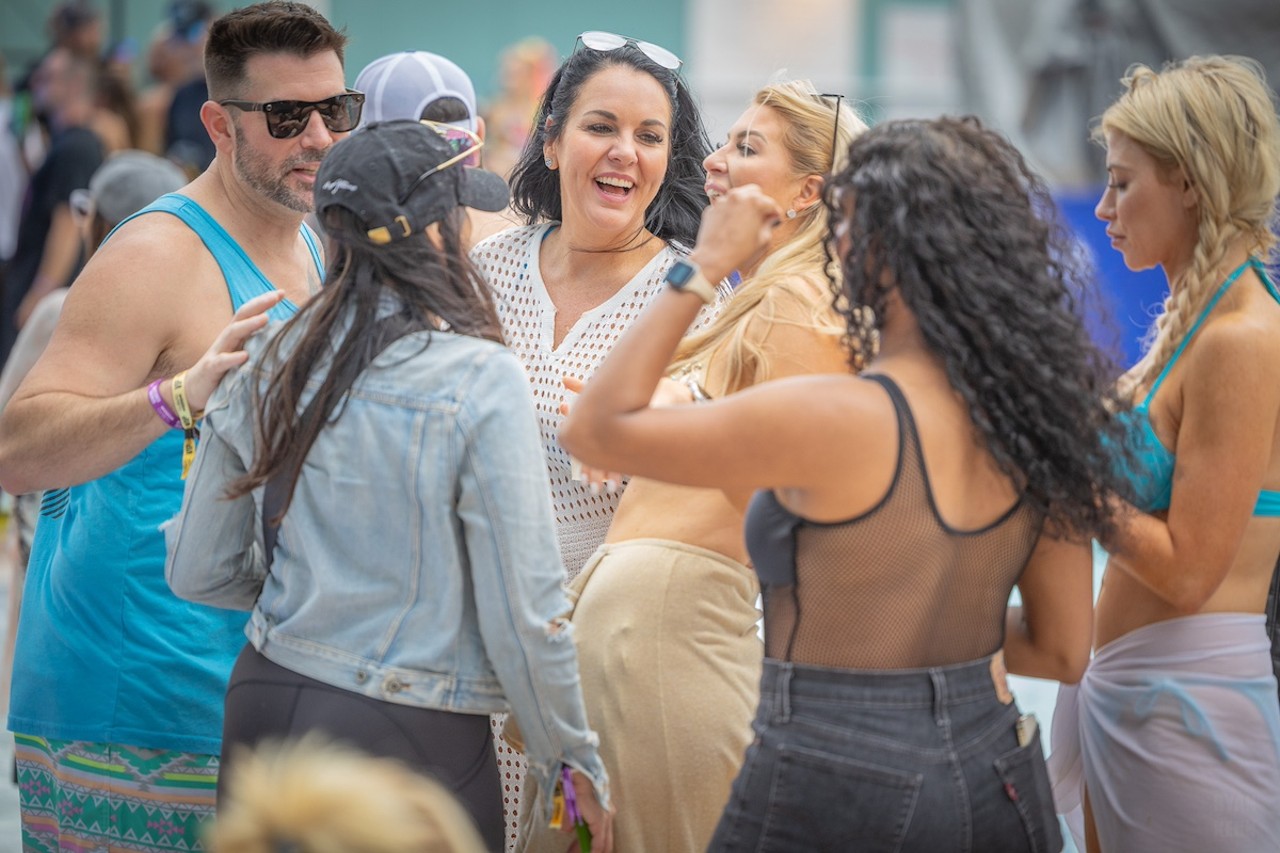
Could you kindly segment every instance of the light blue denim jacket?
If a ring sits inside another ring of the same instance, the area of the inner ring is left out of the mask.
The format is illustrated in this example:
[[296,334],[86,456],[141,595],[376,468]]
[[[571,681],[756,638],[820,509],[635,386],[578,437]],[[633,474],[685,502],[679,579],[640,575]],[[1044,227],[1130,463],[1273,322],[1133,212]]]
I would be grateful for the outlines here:
[[[584,708],[566,598],[544,459],[528,381],[516,357],[499,344],[445,332],[419,332],[392,343],[363,374],[311,448],[281,526],[271,571],[265,572],[261,525],[262,488],[236,500],[225,499],[228,483],[246,472],[254,456],[255,390],[265,390],[269,372],[261,365],[264,343],[279,327],[249,341],[250,362],[226,378],[206,407],[199,450],[186,484],[181,512],[166,525],[168,583],[181,598],[252,613],[246,632],[255,649],[278,665],[329,684],[389,702],[471,714],[511,710],[520,725],[530,766],[547,808],[560,764],[569,764],[594,780],[598,796],[607,800],[607,778]],[[316,375],[303,398],[304,406],[321,381]]]

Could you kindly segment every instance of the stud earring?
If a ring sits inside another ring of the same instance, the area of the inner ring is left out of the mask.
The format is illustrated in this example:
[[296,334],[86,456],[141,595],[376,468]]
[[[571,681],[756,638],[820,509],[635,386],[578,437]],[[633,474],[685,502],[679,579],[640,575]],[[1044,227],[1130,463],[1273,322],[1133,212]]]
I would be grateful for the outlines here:
[[544,159],[545,166],[550,170],[554,170],[553,160],[549,156]]
[[797,215],[797,211],[793,208],[786,210],[786,215],[789,220],[795,219]]

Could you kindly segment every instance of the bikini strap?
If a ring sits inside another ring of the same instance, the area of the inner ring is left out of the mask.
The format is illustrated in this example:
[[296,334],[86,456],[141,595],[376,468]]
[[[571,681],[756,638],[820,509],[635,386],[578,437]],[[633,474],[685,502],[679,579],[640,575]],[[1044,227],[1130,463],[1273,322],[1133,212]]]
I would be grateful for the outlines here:
[[1223,295],[1245,270],[1255,265],[1256,259],[1251,257],[1235,269],[1220,286],[1209,302],[1201,312],[1170,358],[1145,397],[1143,405],[1149,403],[1171,370],[1186,347]]
[[1272,297],[1280,304],[1280,292],[1270,277],[1265,265],[1258,257],[1250,257],[1250,263]]

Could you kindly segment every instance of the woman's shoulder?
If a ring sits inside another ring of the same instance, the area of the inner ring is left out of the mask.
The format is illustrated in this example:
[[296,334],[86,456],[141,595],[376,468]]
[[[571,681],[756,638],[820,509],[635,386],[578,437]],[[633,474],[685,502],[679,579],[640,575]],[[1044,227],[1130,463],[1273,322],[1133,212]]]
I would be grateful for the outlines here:
[[1257,382],[1276,384],[1275,380],[1280,377],[1280,307],[1268,305],[1261,310],[1245,309],[1233,310],[1214,317],[1204,324],[1183,356],[1187,361],[1186,378],[1191,382],[1240,384],[1248,387]]
[[509,261],[522,260],[524,254],[535,241],[550,227],[552,223],[541,223],[530,225],[519,225],[501,230],[486,237],[475,244],[470,253],[473,261],[482,266],[500,264],[505,260]]

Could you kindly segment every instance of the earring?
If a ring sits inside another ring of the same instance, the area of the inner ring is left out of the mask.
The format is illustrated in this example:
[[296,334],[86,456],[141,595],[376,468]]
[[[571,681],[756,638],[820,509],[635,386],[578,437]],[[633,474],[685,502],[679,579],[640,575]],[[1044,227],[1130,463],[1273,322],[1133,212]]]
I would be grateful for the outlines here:
[[793,208],[786,210],[786,215],[788,219],[795,219],[797,215],[797,211]]
[[553,160],[549,156],[544,159],[545,166],[550,170],[554,170]]

